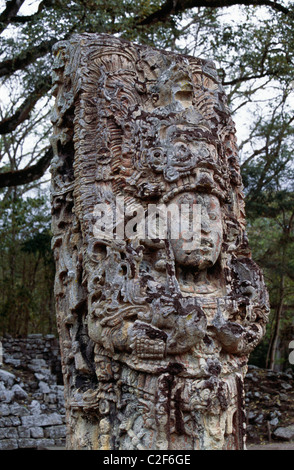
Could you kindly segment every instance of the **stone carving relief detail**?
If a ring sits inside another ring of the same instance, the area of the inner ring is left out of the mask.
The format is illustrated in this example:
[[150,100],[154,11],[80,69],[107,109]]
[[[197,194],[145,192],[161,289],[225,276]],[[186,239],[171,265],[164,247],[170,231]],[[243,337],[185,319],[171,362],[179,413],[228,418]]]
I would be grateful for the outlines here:
[[[234,125],[213,62],[140,46],[106,35],[81,34],[55,46],[54,89],[56,101],[52,117],[54,129],[52,140],[55,155],[52,165],[52,241],[56,264],[55,294],[66,394],[69,449],[243,449],[245,438],[243,400],[243,381],[249,355],[264,335],[268,312],[268,298],[261,272],[252,259],[246,235],[244,203]],[[189,251],[184,249],[184,240],[170,238],[170,226],[165,239],[145,237],[141,232],[130,238],[95,234],[96,206],[105,203],[114,214],[119,200],[125,208],[125,225],[141,207],[146,214],[149,204],[164,205],[167,209],[195,204],[201,207],[201,224],[199,244]]]

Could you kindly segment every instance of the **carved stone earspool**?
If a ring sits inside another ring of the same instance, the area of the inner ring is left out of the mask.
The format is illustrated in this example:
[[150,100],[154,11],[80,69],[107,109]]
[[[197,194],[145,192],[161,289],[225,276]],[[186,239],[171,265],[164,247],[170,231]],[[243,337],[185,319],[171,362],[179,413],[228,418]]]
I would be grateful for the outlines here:
[[[234,126],[213,62],[136,45],[108,35],[82,34],[55,46],[54,85],[56,101],[52,119],[54,123],[52,177],[53,248],[56,262],[55,296],[66,394],[69,449],[171,450],[244,449],[245,429],[243,403],[243,382],[249,355],[264,335],[268,312],[268,298],[261,272],[251,258],[245,230],[244,201]],[[178,228],[184,208],[189,211],[188,237]],[[163,219],[163,230],[157,230]]]

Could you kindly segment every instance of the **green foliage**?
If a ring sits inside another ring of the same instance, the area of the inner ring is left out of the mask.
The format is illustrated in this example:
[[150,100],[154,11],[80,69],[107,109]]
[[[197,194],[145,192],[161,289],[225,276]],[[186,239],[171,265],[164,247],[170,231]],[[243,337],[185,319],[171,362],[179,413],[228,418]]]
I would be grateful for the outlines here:
[[14,336],[27,334],[36,331],[46,333],[56,331],[54,316],[53,295],[54,264],[50,244],[51,239],[50,226],[50,213],[47,199],[43,196],[21,198],[14,189],[11,195],[3,199],[0,203],[1,222],[0,229],[0,248],[2,255],[0,270],[0,335],[8,332]]
[[[270,359],[270,353],[274,358],[280,350],[279,367],[289,368],[288,355],[288,345],[294,332],[293,325],[294,291],[294,206],[294,193],[286,190],[273,192],[263,193],[256,199],[255,204],[251,203],[251,218],[248,225],[248,232],[254,258],[262,268],[270,296],[271,306],[271,312],[266,336],[262,343],[252,355],[251,360],[253,364],[270,367],[274,361]],[[278,346],[273,346],[275,338]]]

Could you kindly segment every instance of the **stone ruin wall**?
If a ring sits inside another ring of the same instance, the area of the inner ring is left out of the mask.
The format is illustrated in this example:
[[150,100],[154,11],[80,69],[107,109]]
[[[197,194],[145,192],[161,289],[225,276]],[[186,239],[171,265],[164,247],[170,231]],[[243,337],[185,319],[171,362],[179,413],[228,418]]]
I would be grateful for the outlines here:
[[33,334],[25,338],[14,338],[7,336],[1,339],[3,364],[0,365],[0,450],[33,449],[64,448],[65,444],[66,428],[65,424],[64,389],[62,382],[60,355],[58,340],[52,335],[43,336],[39,334]]
[[[63,392],[59,372],[61,368],[60,354],[57,340],[52,336],[31,335],[27,338],[17,338],[7,337],[1,339],[4,352],[4,362],[0,367],[0,450],[61,448],[65,448],[66,431]],[[290,441],[294,439],[294,410],[289,409],[289,403],[293,403],[294,397],[294,374],[290,369],[283,373],[279,373],[258,368],[254,366],[250,366],[245,382],[245,405],[247,428],[247,439],[249,444],[267,443],[269,439],[281,441]]]

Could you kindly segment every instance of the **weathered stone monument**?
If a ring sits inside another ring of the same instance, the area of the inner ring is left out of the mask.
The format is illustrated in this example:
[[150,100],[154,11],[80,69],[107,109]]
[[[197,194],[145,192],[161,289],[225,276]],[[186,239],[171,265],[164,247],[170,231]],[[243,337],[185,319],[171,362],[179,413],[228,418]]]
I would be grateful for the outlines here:
[[261,272],[251,258],[245,231],[244,197],[242,190],[234,125],[213,62],[136,45],[108,35],[81,34],[55,46],[54,87],[55,94],[52,177],[53,246],[56,262],[55,293],[66,397],[69,449],[168,450],[244,449],[245,436],[243,397],[243,381],[249,355],[264,335],[268,312],[268,299]]

